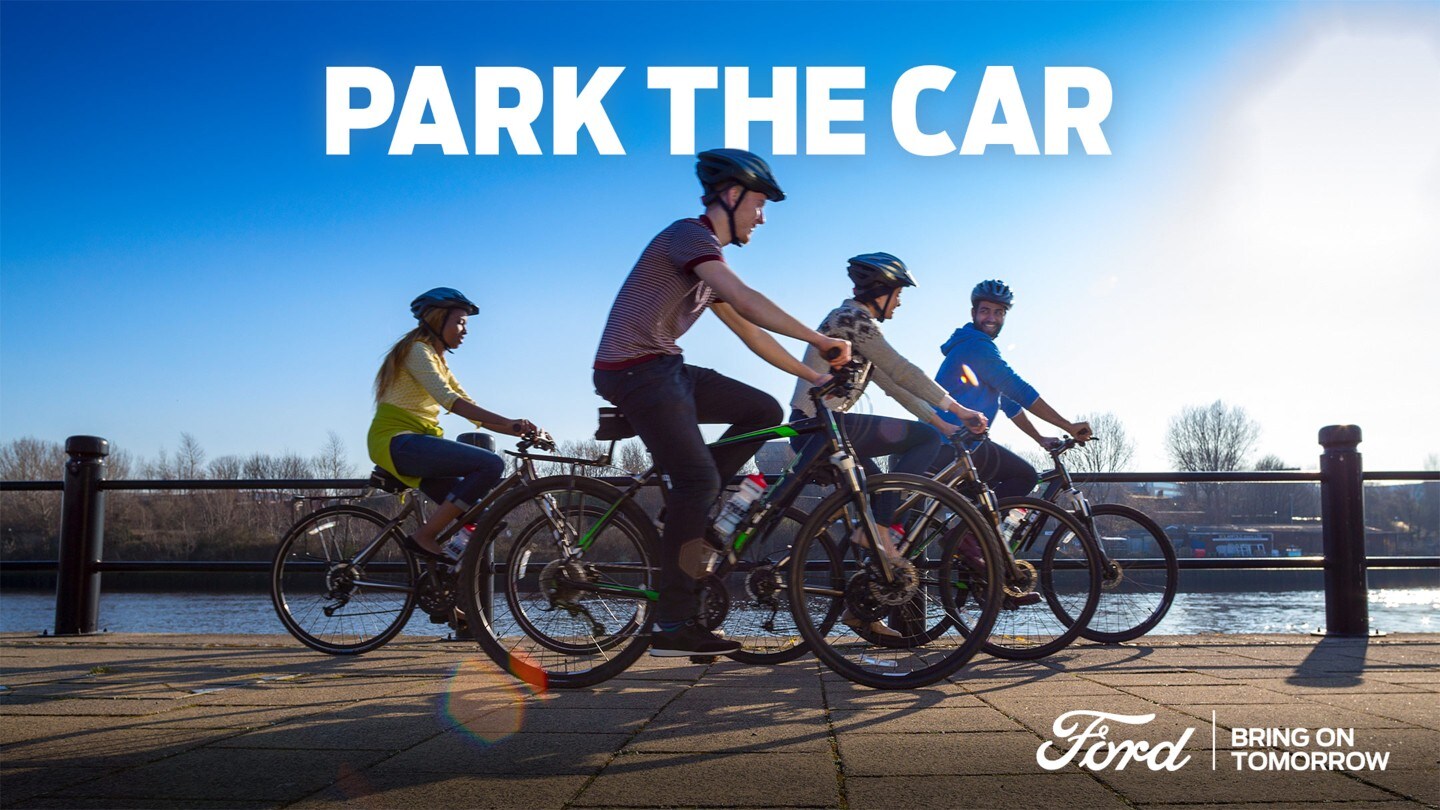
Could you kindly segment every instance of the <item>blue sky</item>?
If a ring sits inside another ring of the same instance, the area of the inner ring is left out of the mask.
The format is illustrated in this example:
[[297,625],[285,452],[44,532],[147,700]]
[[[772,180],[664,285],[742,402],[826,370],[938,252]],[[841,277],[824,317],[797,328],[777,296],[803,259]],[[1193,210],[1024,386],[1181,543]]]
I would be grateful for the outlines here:
[[[1440,13],[1433,4],[731,4],[721,19],[709,4],[2,3],[0,16],[0,439],[96,434],[145,457],[191,433],[212,455],[317,450],[333,429],[360,463],[371,409],[370,383],[381,353],[410,325],[406,305],[416,293],[439,284],[461,288],[483,307],[452,367],[483,407],[537,421],[566,439],[589,435],[596,405],[587,370],[612,296],[644,244],[665,224],[698,211],[690,157],[669,155],[668,96],[645,86],[649,65],[750,66],[753,95],[768,95],[772,66],[801,66],[812,66],[865,66],[864,113],[864,156],[807,156],[800,110],[801,154],[771,161],[791,199],[774,206],[751,246],[729,252],[736,271],[803,321],[814,323],[845,296],[844,258],[881,249],[905,258],[921,282],[886,333],[923,368],[939,366],[938,344],[968,317],[967,290],[981,278],[1004,277],[1020,296],[1001,341],[1014,366],[1065,414],[1114,410],[1131,429],[1142,469],[1164,469],[1163,428],[1180,407],[1224,399],[1262,422],[1260,450],[1313,467],[1319,426],[1348,421],[1364,426],[1367,467],[1415,469],[1440,448],[1432,322],[1440,288]],[[553,66],[625,67],[604,105],[628,154],[602,157],[582,132],[578,156],[550,155],[550,99],[535,126],[545,155],[456,156],[422,145],[413,156],[386,155],[393,124],[352,135],[352,155],[325,155],[325,67],[360,65],[385,69],[397,86],[397,111],[415,65],[442,65],[468,141],[473,142],[475,66],[526,66],[550,88]],[[1041,141],[1045,66],[1091,66],[1109,76],[1115,104],[1103,127],[1113,155],[1021,156],[999,146],[980,156],[914,157],[890,133],[890,90],[904,70],[929,63],[957,71],[949,90],[924,96],[919,123],[960,141],[986,65],[1013,65]],[[793,382],[749,354],[711,318],[681,341],[689,358],[788,398]],[[698,96],[697,145],[722,145],[723,114],[720,90]],[[769,154],[770,126],[751,126],[751,149]],[[864,408],[901,415],[878,391]],[[1027,440],[1004,425],[996,436],[1015,445]],[[719,18],[726,34],[704,33]]]

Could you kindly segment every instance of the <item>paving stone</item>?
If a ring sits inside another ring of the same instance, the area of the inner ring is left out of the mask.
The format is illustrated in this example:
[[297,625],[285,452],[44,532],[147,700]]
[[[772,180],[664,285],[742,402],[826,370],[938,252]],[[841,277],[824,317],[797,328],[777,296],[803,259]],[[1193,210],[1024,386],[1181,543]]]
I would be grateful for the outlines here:
[[241,801],[294,801],[332,783],[345,773],[366,768],[389,754],[379,752],[359,751],[307,751],[301,756],[292,751],[206,748],[192,751],[59,791],[54,795],[99,798]]
[[[1163,687],[1170,686],[1221,686],[1231,682],[1206,674],[1187,670],[1158,671],[1148,671],[1084,673],[1081,678],[1114,687],[1141,686]],[[1251,685],[1264,688],[1265,684],[1257,682]]]
[[1206,704],[1217,707],[1251,704],[1272,704],[1285,698],[1277,693],[1243,684],[1229,684],[1217,686],[1197,685],[1165,686],[1129,686],[1120,688],[1125,693],[1160,703]]
[[839,750],[847,776],[907,776],[1002,774],[1035,774],[1041,771],[1036,763],[1036,751],[1042,741],[1033,734],[1022,732],[998,732],[994,733],[930,734],[873,734],[837,733]]
[[295,706],[291,707],[255,706],[205,706],[197,707],[188,705],[184,708],[180,708],[167,712],[128,719],[134,727],[216,729],[237,729],[260,728],[303,717],[326,713],[330,708],[321,706]]
[[713,712],[695,711],[677,707],[678,701],[661,713],[627,744],[627,750],[646,752],[753,752],[764,751],[780,753],[814,752],[831,753],[829,726],[822,709],[788,708],[751,710],[739,707]]
[[1284,694],[1304,695],[1313,693],[1320,694],[1423,693],[1427,690],[1412,685],[1396,683],[1368,674],[1362,678],[1347,677],[1303,677],[1276,679],[1263,679],[1252,682],[1252,686]]
[[616,758],[571,804],[578,807],[650,807],[659,805],[705,807],[833,807],[839,804],[838,778],[831,752],[810,754],[748,753],[720,754],[626,754]]
[[6,807],[80,783],[100,778],[114,772],[114,768],[89,768],[52,763],[39,764],[23,763],[12,763],[6,758],[0,758],[0,804]]
[[113,699],[68,698],[64,699],[45,699],[32,703],[14,704],[0,706],[0,717],[21,716],[25,715],[128,717],[155,715],[189,705],[194,705],[193,701],[183,700],[132,699],[128,700]]
[[1391,798],[1389,794],[1339,773],[1321,772],[1209,770],[1208,763],[1193,762],[1174,772],[1127,769],[1123,771],[1107,770],[1094,773],[1097,778],[1135,803],[1192,802],[1232,802],[1241,797],[1250,802],[1316,802],[1381,801]]
[[1307,694],[1303,697],[1309,701],[1343,708],[1433,729],[1440,729],[1440,702],[1434,695],[1425,693],[1368,693],[1364,694]]
[[350,775],[316,794],[290,807],[299,810],[342,807],[348,810],[386,810],[393,808],[461,807],[476,810],[534,810],[561,809],[590,779],[585,776],[558,776],[536,777],[469,774],[442,774],[374,770]]
[[1121,797],[1088,775],[1081,773],[1039,774],[986,776],[941,775],[922,778],[902,777],[847,777],[845,783],[849,810],[890,810],[899,806],[911,810],[955,810],[960,807],[989,808],[1043,808],[1048,807],[1123,808],[1128,806]]
[[184,800],[150,799],[126,799],[66,796],[62,797],[40,797],[21,802],[13,806],[19,810],[269,810],[285,806],[278,802]]
[[834,733],[880,734],[903,733],[922,734],[997,731],[1025,731],[1024,727],[1012,719],[989,707],[971,708],[954,708],[943,707],[923,709],[903,714],[878,714],[867,711],[833,711],[830,716]]
[[399,751],[409,748],[446,731],[453,724],[436,718],[432,712],[417,714],[397,711],[372,704],[362,704],[358,707],[333,712],[233,735],[213,744],[218,748],[272,748],[306,750],[326,749]]
[[1432,769],[1423,770],[1402,770],[1368,771],[1356,775],[1363,781],[1432,807],[1440,807],[1440,770]]
[[592,774],[598,772],[631,736],[624,734],[515,733],[496,738],[491,738],[466,731],[453,731],[426,741],[387,760],[381,768],[386,771],[536,775],[567,774]]
[[36,764],[63,764],[68,766],[108,768],[138,765],[178,754],[213,742],[228,731],[177,729],[92,727],[53,737],[31,740],[7,746],[0,753],[7,764],[31,763]]

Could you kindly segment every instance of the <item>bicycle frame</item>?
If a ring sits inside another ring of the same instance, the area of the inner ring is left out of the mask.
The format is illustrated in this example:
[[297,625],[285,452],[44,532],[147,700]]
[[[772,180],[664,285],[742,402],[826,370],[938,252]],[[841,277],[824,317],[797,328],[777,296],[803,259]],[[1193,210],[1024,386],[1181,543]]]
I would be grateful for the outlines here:
[[[878,547],[878,529],[868,507],[863,470],[854,462],[854,454],[843,428],[843,416],[824,407],[820,400],[829,393],[828,388],[812,389],[811,396],[817,406],[817,416],[719,440],[708,445],[713,448],[762,443],[774,439],[789,439],[804,435],[825,434],[829,441],[807,443],[743,520],[723,550],[723,556],[713,573],[726,574],[737,569],[742,554],[772,518],[791,506],[811,480],[816,469],[827,466],[838,471],[840,483],[860,505],[859,525],[872,549]],[[647,485],[665,484],[658,467],[653,467],[634,476],[620,496],[584,535],[571,544],[568,524],[559,532],[561,553],[571,557],[582,555],[625,502],[631,500]],[[611,583],[579,582],[565,578],[566,584],[579,590],[621,596],[642,596],[651,601],[658,601],[658,592]],[[886,582],[893,581],[893,568],[885,555],[875,555]],[[776,564],[783,565],[790,561],[787,556]]]

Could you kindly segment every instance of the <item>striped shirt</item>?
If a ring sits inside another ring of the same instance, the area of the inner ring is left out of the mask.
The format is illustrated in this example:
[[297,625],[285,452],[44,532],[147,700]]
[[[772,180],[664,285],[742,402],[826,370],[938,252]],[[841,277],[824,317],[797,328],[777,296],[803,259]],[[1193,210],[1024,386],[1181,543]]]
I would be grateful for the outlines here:
[[615,370],[662,355],[678,355],[682,352],[675,341],[690,328],[716,297],[714,291],[694,273],[694,268],[709,260],[723,260],[721,248],[707,217],[678,220],[663,230],[649,243],[620,289],[613,304],[596,354],[594,369]]

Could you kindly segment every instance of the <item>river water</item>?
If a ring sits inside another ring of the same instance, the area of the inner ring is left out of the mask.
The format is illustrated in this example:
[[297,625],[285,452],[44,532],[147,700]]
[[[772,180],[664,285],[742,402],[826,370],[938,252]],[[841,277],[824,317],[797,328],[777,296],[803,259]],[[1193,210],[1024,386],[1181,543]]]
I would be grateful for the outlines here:
[[[111,632],[244,634],[285,632],[266,594],[103,592],[102,591],[99,615],[101,628]],[[1324,625],[1324,596],[1321,590],[1303,590],[1268,593],[1179,593],[1164,621],[1151,634],[1156,635],[1184,635],[1214,633],[1309,633]],[[1372,589],[1369,596],[1370,627],[1387,632],[1440,632],[1440,588]],[[38,633],[54,629],[54,593],[11,591],[0,593],[0,632]],[[406,634],[440,636],[448,634],[447,626],[431,624],[426,616],[417,614],[405,629]]]

